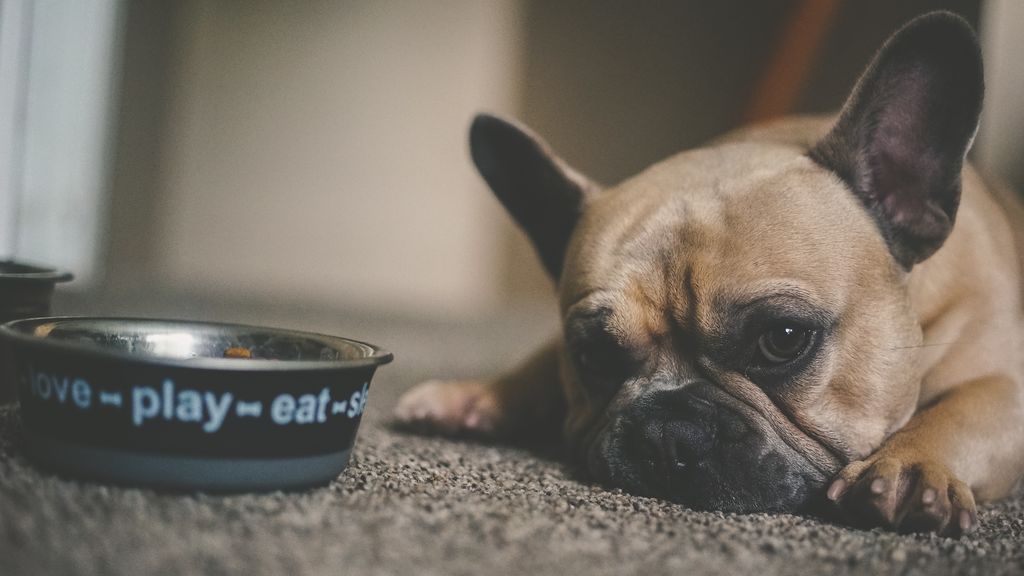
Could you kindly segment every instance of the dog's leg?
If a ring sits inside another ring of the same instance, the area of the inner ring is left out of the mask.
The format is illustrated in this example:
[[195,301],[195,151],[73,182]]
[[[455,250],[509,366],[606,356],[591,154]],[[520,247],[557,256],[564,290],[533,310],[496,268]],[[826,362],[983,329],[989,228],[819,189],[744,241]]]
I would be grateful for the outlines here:
[[539,350],[513,370],[492,381],[469,380],[465,381],[427,381],[412,388],[399,399],[394,414],[397,423],[420,431],[451,435],[466,435],[523,440],[558,437],[565,412],[565,401],[559,378],[559,345],[553,342]]
[[827,495],[852,522],[865,526],[883,526],[906,532],[931,531],[954,535],[969,531],[978,524],[975,501],[999,498],[1012,489],[1024,459],[1021,430],[1024,420],[1021,408],[1021,387],[1009,377],[990,376],[964,384],[948,392],[932,405],[916,414],[905,427],[895,433],[869,458],[849,464],[829,488]]

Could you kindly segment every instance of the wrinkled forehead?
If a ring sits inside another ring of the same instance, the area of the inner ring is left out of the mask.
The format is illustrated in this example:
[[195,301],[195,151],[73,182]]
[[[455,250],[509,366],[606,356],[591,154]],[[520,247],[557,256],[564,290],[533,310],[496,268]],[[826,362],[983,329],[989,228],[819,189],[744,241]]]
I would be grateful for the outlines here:
[[650,318],[651,314],[685,317],[723,307],[723,303],[749,301],[779,293],[829,309],[838,309],[858,282],[859,270],[885,269],[886,250],[869,217],[838,179],[806,158],[786,158],[778,164],[718,178],[681,178],[674,183],[664,173],[651,180],[637,179],[623,184],[589,206],[573,239],[562,289],[563,311],[579,303],[602,306],[602,298],[621,309],[631,307],[638,311],[625,314],[647,331],[669,318]]

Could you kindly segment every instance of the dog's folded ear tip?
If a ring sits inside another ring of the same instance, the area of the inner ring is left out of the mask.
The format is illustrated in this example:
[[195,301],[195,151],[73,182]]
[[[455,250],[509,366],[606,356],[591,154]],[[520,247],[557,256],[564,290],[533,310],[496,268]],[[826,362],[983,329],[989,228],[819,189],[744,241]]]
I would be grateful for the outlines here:
[[972,26],[964,17],[957,13],[949,10],[942,9],[928,12],[916,17],[911,20],[911,22],[945,22],[959,26],[968,29],[973,30]]
[[508,165],[517,154],[510,153],[510,149],[521,145],[517,143],[523,140],[521,133],[514,125],[494,115],[482,113],[475,116],[469,128],[469,150],[474,163],[485,178]]
[[954,11],[943,9],[939,9],[924,13],[912,19],[911,21],[940,20],[958,21],[966,24],[968,22],[961,16]]
[[958,13],[948,10],[935,10],[915,17],[906,22],[895,34],[906,33],[913,31],[921,31],[938,32],[944,35],[950,34],[973,38],[977,35],[972,24]]
[[497,115],[485,112],[481,112],[474,116],[469,128],[469,137],[472,148],[476,148],[480,144],[486,143],[492,140],[495,136],[500,137],[506,134],[517,134],[523,132],[516,124]]
[[497,116],[488,112],[478,112],[473,115],[471,123],[470,122],[471,129],[475,129],[479,126],[487,125],[497,120]]
[[492,168],[517,164],[528,158],[552,155],[543,140],[527,127],[513,120],[487,113],[478,113],[469,127],[469,147],[472,158],[485,177]]
[[940,10],[927,13],[917,17],[908,22],[895,36],[900,37],[914,36],[927,43],[938,42],[945,44],[951,42],[960,42],[980,48],[975,29],[965,18],[951,11]]
[[980,42],[972,24],[958,14],[948,11],[935,11],[916,17],[897,30],[883,47],[882,51],[899,58],[923,61],[941,62],[946,68],[973,69],[980,73],[982,67]]
[[473,122],[488,122],[499,121],[502,119],[500,115],[489,111],[479,111],[473,115]]
[[471,134],[489,130],[514,129],[521,131],[516,122],[499,114],[484,111],[480,111],[474,115],[470,125],[470,132]]

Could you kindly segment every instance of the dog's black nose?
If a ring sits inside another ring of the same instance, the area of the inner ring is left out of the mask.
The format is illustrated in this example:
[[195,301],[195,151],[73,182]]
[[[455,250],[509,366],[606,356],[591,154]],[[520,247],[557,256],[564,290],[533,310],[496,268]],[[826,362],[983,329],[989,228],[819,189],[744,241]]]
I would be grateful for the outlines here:
[[677,390],[670,392],[661,392],[651,397],[650,401],[636,407],[630,419],[634,424],[631,441],[635,457],[641,466],[658,476],[682,472],[706,459],[713,449],[715,441],[714,406],[709,402]]
[[641,425],[639,441],[643,444],[641,449],[646,456],[649,464],[665,472],[681,471],[703,460],[712,451],[714,440],[713,430],[708,424],[698,419],[660,419],[648,420]]
[[711,428],[703,422],[687,420],[668,421],[664,426],[663,437],[664,452],[667,463],[679,469],[701,461],[706,455],[710,453],[713,445],[713,436]]

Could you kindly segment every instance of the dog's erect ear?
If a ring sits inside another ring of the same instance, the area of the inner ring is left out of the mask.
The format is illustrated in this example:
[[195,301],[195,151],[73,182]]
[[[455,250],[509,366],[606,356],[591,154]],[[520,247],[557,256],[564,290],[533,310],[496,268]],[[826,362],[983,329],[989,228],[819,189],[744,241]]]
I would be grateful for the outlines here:
[[559,278],[567,245],[587,195],[598,190],[596,186],[573,170],[551,152],[545,143],[526,129],[494,116],[481,114],[474,119],[470,131],[470,148],[474,163],[497,197],[532,240],[546,269],[555,280]]
[[942,245],[952,228],[960,198],[960,178],[963,162],[977,129],[984,90],[980,48],[971,27],[962,18],[947,12],[935,12],[916,18],[899,30],[885,43],[858,82],[830,133],[810,151],[811,158],[838,174],[862,201],[875,219],[895,258],[906,270],[930,256]]

